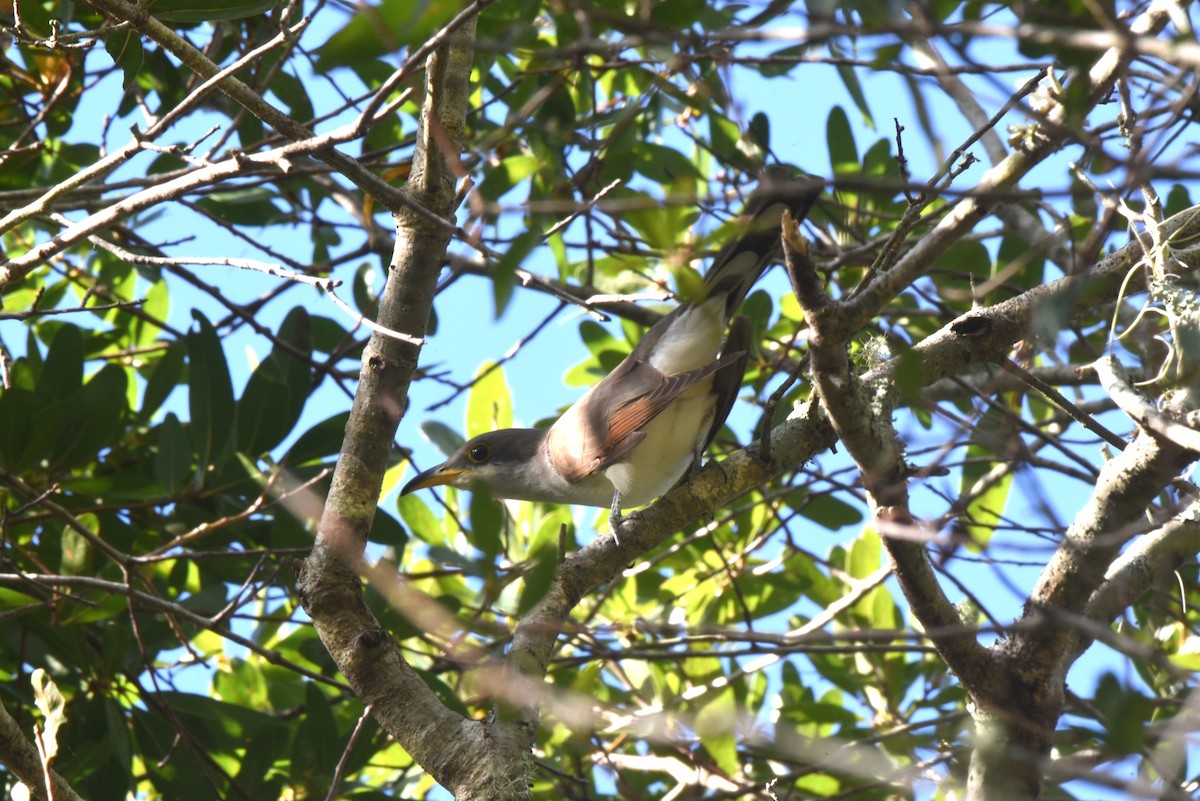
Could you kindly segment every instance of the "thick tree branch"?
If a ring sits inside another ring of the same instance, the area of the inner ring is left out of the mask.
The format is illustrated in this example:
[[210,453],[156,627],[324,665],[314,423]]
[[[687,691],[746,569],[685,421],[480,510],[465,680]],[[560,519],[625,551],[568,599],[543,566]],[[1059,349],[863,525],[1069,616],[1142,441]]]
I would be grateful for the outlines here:
[[[847,345],[857,329],[849,327],[845,311],[846,303],[834,301],[826,293],[794,221],[785,217],[783,238],[785,259],[795,291],[810,328],[809,345],[813,383],[826,415],[837,436],[857,465],[896,577],[917,619],[927,629],[941,628],[951,630],[959,623],[959,614],[942,591],[922,544],[909,534],[918,528],[910,509],[903,449],[891,422],[897,396],[887,381],[865,382],[851,367]],[[970,631],[937,640],[934,645],[971,695],[986,699],[984,687],[992,682],[993,669],[987,653]]]
[[1200,456],[1200,432],[1178,417],[1159,409],[1134,388],[1132,380],[1118,361],[1113,356],[1104,356],[1090,366],[1098,376],[1102,387],[1119,407],[1141,427],[1149,432],[1170,440],[1180,447],[1191,451]]
[[83,801],[70,784],[54,770],[44,765],[36,747],[26,736],[0,701],[0,762],[23,784],[29,789],[34,798],[43,799],[52,798],[56,801]]
[[[1200,552],[1200,502],[1194,502],[1177,517],[1156,530],[1139,537],[1109,565],[1103,584],[1089,597],[1083,614],[1089,619],[1106,626],[1126,608],[1153,587],[1170,583],[1170,576],[1180,565]],[[1072,633],[1068,663],[1072,662],[1085,651],[1092,641],[1085,631],[1076,629]]]
[[[396,644],[364,605],[358,566],[372,524],[397,425],[417,362],[418,348],[410,342],[377,334],[371,336],[362,356],[362,372],[315,545],[297,580],[302,599],[324,643],[355,691],[380,722],[428,772],[462,799],[520,797],[526,795],[524,761],[508,759],[514,751],[528,752],[528,738],[491,722],[472,721],[445,707],[419,675],[404,661]],[[423,338],[433,301],[437,278],[452,228],[455,170],[463,136],[475,26],[473,16],[429,58],[426,71],[427,89],[414,160],[403,203],[396,204],[396,244],[380,308],[378,323],[418,341]],[[419,208],[436,210],[440,217],[436,225]]]

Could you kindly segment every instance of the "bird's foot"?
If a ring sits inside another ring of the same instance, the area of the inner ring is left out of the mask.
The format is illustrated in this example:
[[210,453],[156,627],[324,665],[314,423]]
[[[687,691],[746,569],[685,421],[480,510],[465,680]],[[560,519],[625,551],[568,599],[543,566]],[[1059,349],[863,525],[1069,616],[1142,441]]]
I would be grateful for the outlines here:
[[612,503],[610,509],[610,515],[609,520],[614,542],[619,545],[620,543],[619,532],[626,519],[621,512],[621,501],[619,492],[614,492]]
[[640,512],[634,511],[627,514],[622,514],[618,511],[610,514],[609,520],[614,540],[620,546],[620,532],[626,527],[640,518]]

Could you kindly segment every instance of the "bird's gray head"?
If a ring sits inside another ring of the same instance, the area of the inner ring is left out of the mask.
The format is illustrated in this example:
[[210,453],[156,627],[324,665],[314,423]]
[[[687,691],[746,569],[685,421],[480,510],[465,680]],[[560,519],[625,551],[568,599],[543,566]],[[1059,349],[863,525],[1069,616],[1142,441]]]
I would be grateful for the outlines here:
[[513,494],[513,487],[523,488],[529,483],[523,480],[532,466],[542,463],[538,456],[546,435],[545,429],[504,429],[483,434],[467,441],[443,463],[420,473],[408,482],[401,490],[401,496],[420,489],[441,485],[448,485],[468,489],[474,484],[479,483],[487,487],[495,497],[524,498],[524,494]]

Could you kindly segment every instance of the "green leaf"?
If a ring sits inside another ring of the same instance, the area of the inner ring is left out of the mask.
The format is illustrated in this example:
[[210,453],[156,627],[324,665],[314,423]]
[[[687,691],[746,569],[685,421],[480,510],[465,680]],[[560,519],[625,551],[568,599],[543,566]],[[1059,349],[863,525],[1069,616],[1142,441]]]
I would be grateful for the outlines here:
[[189,409],[193,447],[197,457],[197,483],[203,485],[205,476],[210,469],[220,467],[230,455],[235,423],[233,390],[228,367],[220,340],[209,322],[198,312],[192,311],[198,327],[187,335],[189,363]]
[[[1001,521],[1013,484],[1013,471],[1009,470],[988,486],[984,492],[972,500],[967,507],[964,517],[972,546],[985,547],[995,533],[995,528]],[[975,443],[968,445],[960,490],[964,495],[973,490],[977,482],[987,475],[997,463],[986,459],[992,452],[990,448],[983,448]]]
[[42,736],[40,740],[45,749],[45,759],[49,760],[58,754],[58,731],[66,722],[65,710],[66,702],[54,681],[44,669],[38,667],[30,674],[36,704],[43,717]]
[[418,669],[415,670],[444,705],[451,711],[468,718],[470,714],[456,690],[440,679],[437,675],[426,670]]
[[425,501],[414,494],[401,496],[397,500],[397,508],[402,520],[410,532],[425,542],[431,544],[443,544],[445,540],[440,523],[437,518],[431,511]]
[[467,405],[467,437],[471,438],[493,430],[513,427],[513,416],[511,394],[505,380],[502,368],[489,362],[484,364],[476,374],[476,380],[468,394]]
[[812,47],[808,42],[797,45],[791,45],[775,51],[770,54],[771,61],[754,67],[765,77],[770,78],[785,76],[792,72],[796,67],[796,63],[785,63],[789,60],[801,58],[809,52]]
[[[1013,447],[1021,441],[1014,420],[996,408],[990,408],[980,417],[970,435],[961,476],[960,496],[964,498],[984,487],[976,485],[990,474],[997,465],[1006,463]],[[984,546],[990,541],[1006,507],[1013,481],[1013,470],[1007,470],[978,496],[969,502],[963,517],[972,546]],[[1021,395],[1009,394],[998,397],[999,401],[1006,405],[1013,417],[1020,416]]]
[[1181,670],[1192,672],[1200,672],[1200,637],[1194,636],[1188,636],[1180,645],[1176,652],[1167,655],[1167,660],[1173,665]]
[[[225,191],[212,193],[197,201],[197,205],[212,213],[222,220],[235,225],[264,226],[279,222],[283,219],[283,213],[274,203],[275,193],[263,185]],[[243,142],[257,141],[261,137],[257,132],[241,135]]]
[[316,65],[316,72],[324,73],[332,69],[372,60],[406,46],[414,46],[424,43],[428,37],[461,10],[464,4],[459,0],[386,0],[375,6],[360,5],[345,27],[330,36],[320,49]]
[[52,470],[64,471],[77,465],[96,460],[100,450],[111,443],[118,433],[122,419],[128,409],[127,393],[128,381],[125,368],[109,363],[95,374],[71,400],[69,417],[72,422],[62,427],[50,460]]
[[279,97],[288,108],[290,117],[301,122],[307,122],[315,116],[314,110],[303,81],[286,71],[281,71],[274,75],[270,85],[271,91]]
[[[45,38],[52,36],[54,24],[53,20],[55,15],[51,13],[50,9],[56,7],[52,4],[41,2],[37,0],[17,0],[21,24],[30,32],[37,36]],[[11,15],[12,7],[10,4],[6,9],[6,14]]]
[[[1016,236],[1006,235],[1001,240],[991,277],[996,278],[1002,274],[1007,284],[1025,288],[1038,286],[1045,282],[1045,256],[1031,251],[1027,242]],[[1014,293],[1006,291],[1002,286],[997,288],[988,299],[994,304]]]
[[1177,183],[1172,185],[1164,205],[1164,216],[1170,217],[1183,211],[1190,207],[1192,204],[1188,188],[1181,184]]
[[39,405],[48,405],[56,401],[69,398],[79,391],[83,382],[83,339],[79,328],[74,325],[68,324],[59,328],[52,341],[40,375],[35,385],[35,396]]
[[699,180],[702,176],[693,162],[686,156],[674,149],[655,143],[647,142],[642,144],[636,152],[638,159],[637,170],[652,181],[667,186],[673,186],[676,181],[682,178],[688,178]]
[[835,531],[847,526],[855,525],[861,523],[863,518],[861,510],[844,502],[832,494],[805,495],[806,500],[798,509],[801,515],[830,530]]
[[847,90],[859,111],[865,124],[872,129],[876,127],[865,97],[864,91],[858,77],[857,69],[846,64],[839,64],[836,68]]
[[770,120],[768,116],[762,112],[758,112],[752,117],[746,133],[748,139],[754,143],[760,151],[767,152],[770,150]]
[[659,0],[650,7],[650,19],[653,24],[673,29],[685,29],[700,20],[703,14],[707,12],[707,5],[693,0]]
[[305,713],[300,726],[296,727],[291,755],[293,770],[299,773],[308,792],[317,798],[325,797],[328,790],[328,777],[318,766],[336,764],[342,750],[336,722],[331,712],[329,700],[314,681],[305,683]]
[[409,539],[408,531],[390,514],[379,509],[374,516],[371,532],[371,539],[376,542],[382,543],[398,552],[402,551]]
[[213,694],[220,700],[225,702],[253,708],[267,708],[269,703],[268,687],[263,672],[258,666],[243,659],[236,658],[229,661],[228,665],[213,675]]
[[495,318],[499,319],[511,298],[515,282],[516,271],[542,239],[541,233],[531,227],[514,238],[500,259],[493,273],[493,294]]
[[[145,302],[141,308],[145,315],[132,319],[135,344],[141,347],[151,347],[156,343],[162,328],[151,320],[167,321],[170,307],[170,293],[166,281],[161,278],[152,282],[145,294]],[[124,312],[113,310],[112,315],[120,316],[120,319],[130,319]]]
[[481,551],[485,566],[489,571],[503,548],[501,537],[505,516],[504,509],[500,502],[494,498],[484,485],[476,484],[472,489],[469,511],[469,517],[471,525],[471,543]]
[[533,155],[518,152],[504,158],[500,163],[489,170],[477,187],[477,191],[488,200],[498,201],[518,184],[533,175],[539,169],[540,161]]
[[[0,390],[0,465],[15,473],[20,473],[41,456],[45,449],[37,442],[50,440],[54,434],[55,412],[37,403],[34,392],[18,387],[12,387]],[[35,427],[29,426],[29,420],[39,419],[39,425]]]
[[855,539],[847,553],[845,569],[854,579],[862,579],[875,572],[882,564],[882,540],[878,535],[868,534]]
[[747,156],[742,145],[742,132],[734,122],[725,117],[718,114],[711,114],[709,118],[711,147],[714,154],[724,164],[730,165],[749,173],[757,173],[757,164]]
[[295,468],[314,463],[320,463],[340,452],[350,412],[340,412],[318,423],[303,434],[294,442],[280,461],[282,465]]
[[527,561],[533,566],[527,566],[523,576],[524,584],[517,607],[517,616],[522,617],[532,609],[534,605],[544,597],[551,586],[558,567],[558,550],[556,543],[545,545],[530,554]]
[[738,714],[737,702],[732,688],[726,687],[707,700],[695,717],[695,730],[705,749],[727,775],[736,775],[741,767],[737,752],[737,742],[735,727]]
[[158,440],[154,463],[154,476],[163,487],[169,496],[174,496],[181,488],[194,467],[191,441],[174,413],[168,413],[162,423],[158,427]]
[[444,424],[434,420],[421,422],[420,429],[423,435],[440,450],[442,454],[448,457],[458,449],[465,441],[463,437],[454,430]]
[[274,8],[280,0],[148,0],[146,8],[152,15],[163,21],[187,23],[194,23],[240,19],[263,14]]
[[179,386],[183,368],[186,343],[176,340],[165,350],[154,365],[147,379],[141,407],[138,413],[139,418],[144,421],[149,419],[175,389]]
[[[94,575],[93,552],[91,542],[72,526],[64,526],[62,534],[61,557],[61,572],[66,575]],[[95,535],[100,535],[100,522],[95,514],[88,513],[75,516],[76,521]]]
[[143,46],[139,34],[131,28],[107,35],[104,40],[105,49],[112,58],[115,64],[121,68],[123,73],[122,88],[127,90],[135,83],[143,62]]
[[836,175],[858,175],[861,169],[861,164],[854,138],[846,113],[840,106],[836,106],[831,111],[827,120],[827,133],[826,138],[829,150],[832,171]]
[[304,306],[296,306],[288,313],[279,330],[277,344],[253,372],[237,405],[237,445],[240,452],[252,457],[256,457],[271,450],[290,434],[300,417],[313,386],[309,364],[312,354],[311,322]]
[[622,196],[621,199],[629,203],[631,207],[623,214],[622,219],[639,233],[649,247],[667,254],[675,249],[683,232],[679,224],[677,212],[663,204],[662,200],[644,192],[614,193]]

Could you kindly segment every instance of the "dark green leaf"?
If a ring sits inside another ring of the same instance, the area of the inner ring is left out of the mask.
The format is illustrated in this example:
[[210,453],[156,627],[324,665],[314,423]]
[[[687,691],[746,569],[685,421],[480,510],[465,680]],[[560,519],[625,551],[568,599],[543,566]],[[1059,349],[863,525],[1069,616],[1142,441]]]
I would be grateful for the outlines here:
[[674,29],[685,29],[701,19],[702,15],[708,11],[706,4],[695,2],[695,0],[660,0],[651,6],[650,18],[652,23]]
[[187,335],[189,366],[189,395],[190,429],[194,450],[197,456],[197,481],[202,485],[206,474],[212,467],[219,467],[230,456],[235,424],[233,391],[228,367],[220,340],[209,322],[199,312],[192,312],[198,327]]
[[[54,408],[38,404],[34,392],[18,387],[0,388],[0,465],[15,473],[19,473],[26,469],[44,453],[45,448],[37,446],[39,440],[48,445],[55,432],[54,427],[61,424],[61,412],[56,412]],[[28,422],[36,418],[39,422],[38,426],[30,426]],[[59,403],[58,409],[65,408],[66,403]]]
[[742,133],[734,122],[723,116],[713,114],[709,116],[710,138],[712,151],[723,164],[727,164],[749,173],[756,173],[758,165],[755,161],[748,157],[742,145]]
[[558,548],[554,545],[546,545],[527,556],[528,563],[523,574],[524,583],[517,609],[517,617],[523,617],[546,595],[557,571],[558,563]]
[[772,78],[786,75],[796,68],[798,61],[808,53],[811,48],[811,44],[806,43],[798,45],[791,45],[770,53],[770,58],[777,61],[762,64],[757,66],[758,71],[765,77]]
[[461,0],[434,2],[430,0],[385,0],[381,4],[374,6],[361,6],[344,27],[331,36],[319,51],[316,68],[319,73],[380,57],[407,45],[420,45],[432,33],[452,18],[463,6]]
[[482,484],[476,484],[473,488],[469,510],[472,544],[481,551],[485,564],[492,565],[502,550],[501,533],[505,518],[504,508]]
[[761,151],[766,152],[770,150],[770,120],[768,116],[762,112],[758,112],[752,118],[747,130],[747,137]]
[[143,62],[143,48],[140,36],[137,32],[131,29],[122,31],[111,34],[104,39],[105,49],[112,58],[115,64],[121,68],[123,73],[123,88],[127,89],[134,84]]
[[166,349],[150,371],[143,396],[142,407],[138,412],[139,419],[148,420],[167,398],[180,384],[183,368],[186,343],[177,340]]
[[158,441],[154,464],[154,475],[169,496],[173,496],[183,487],[188,477],[194,469],[194,456],[190,439],[174,413],[168,413],[158,428]]
[[315,462],[322,462],[336,455],[340,450],[349,416],[349,412],[340,412],[315,425],[297,439],[281,459],[281,464],[294,468],[300,467]]
[[291,117],[301,122],[307,122],[314,117],[314,110],[306,90],[304,82],[288,72],[280,71],[272,78],[271,89],[287,106]]
[[1166,217],[1170,217],[1180,213],[1190,207],[1192,204],[1188,188],[1181,184],[1176,183],[1172,185],[1164,205],[1164,213]]
[[516,272],[542,238],[540,231],[530,229],[518,234],[501,257],[493,272],[493,294],[495,318],[499,320],[511,298],[515,280]]
[[840,63],[837,67],[838,73],[861,115],[864,123],[872,129],[876,127],[855,68]]
[[[212,213],[224,221],[235,225],[264,226],[279,222],[282,218],[282,212],[274,203],[275,193],[265,187],[258,186],[249,188],[213,193],[198,201],[198,205]],[[247,144],[261,138],[261,133],[255,132],[241,135],[242,142]]]
[[830,530],[837,530],[844,527],[861,523],[863,518],[860,510],[831,495],[823,494],[813,496],[797,510],[804,516]]
[[50,461],[52,470],[67,470],[79,464],[96,460],[101,449],[111,444],[118,432],[121,421],[128,409],[127,392],[128,382],[125,368],[109,363],[89,380],[71,401],[70,422],[62,427]]
[[263,14],[274,8],[279,0],[147,0],[147,8],[152,15],[163,21],[187,23],[194,23],[240,19]]
[[435,420],[428,420],[421,423],[420,428],[423,435],[441,451],[443,455],[448,456],[458,449],[465,442],[464,438],[453,429]]
[[651,180],[663,185],[670,186],[679,178],[692,178],[697,179],[701,177],[699,171],[689,158],[676,150],[655,143],[647,142],[638,151],[639,163],[637,168],[639,172]]
[[827,120],[827,131],[826,140],[828,145],[832,170],[835,175],[858,175],[861,165],[852,130],[844,110],[840,107],[833,107]]
[[375,515],[371,532],[372,541],[382,543],[398,552],[402,551],[408,540],[408,533],[396,519],[380,508]]
[[289,313],[281,325],[275,347],[253,372],[237,405],[237,446],[239,451],[251,457],[256,457],[271,450],[289,434],[299,419],[312,388],[310,365],[312,342],[309,317],[304,306],[296,306]]
[[35,385],[35,398],[40,405],[48,405],[56,401],[69,398],[79,391],[83,383],[83,339],[79,328],[69,324],[61,327],[54,336],[39,377]]

